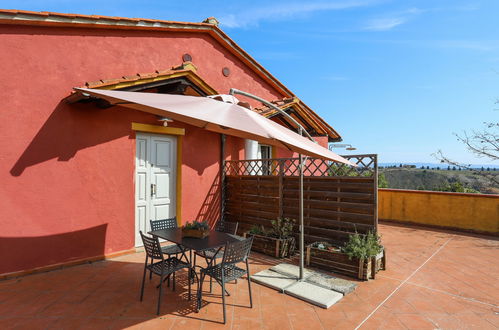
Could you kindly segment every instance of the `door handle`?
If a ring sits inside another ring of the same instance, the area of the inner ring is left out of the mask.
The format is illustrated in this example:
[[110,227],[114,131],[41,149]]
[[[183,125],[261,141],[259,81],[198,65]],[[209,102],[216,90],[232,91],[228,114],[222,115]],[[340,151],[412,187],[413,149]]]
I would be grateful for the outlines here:
[[155,194],[156,196],[156,184],[151,184],[151,196],[152,198]]

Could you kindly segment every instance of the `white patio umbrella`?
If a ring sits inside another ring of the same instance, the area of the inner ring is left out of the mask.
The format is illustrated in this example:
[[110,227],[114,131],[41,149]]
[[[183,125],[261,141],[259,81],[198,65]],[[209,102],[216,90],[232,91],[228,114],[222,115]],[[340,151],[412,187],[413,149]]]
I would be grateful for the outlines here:
[[[233,103],[229,103],[205,97],[150,93],[74,88],[84,94],[103,99],[114,105],[118,105],[169,118],[211,131],[246,139],[255,140],[262,143],[291,150],[300,154],[300,279],[303,274],[304,245],[303,240],[304,235],[303,226],[303,184],[302,155],[331,160],[355,166],[355,164],[308,139],[246,108]],[[269,102],[248,93],[231,89],[231,93],[237,93],[252,97],[269,105],[275,107]],[[230,96],[224,99],[235,99]],[[303,131],[302,126],[299,131]]]

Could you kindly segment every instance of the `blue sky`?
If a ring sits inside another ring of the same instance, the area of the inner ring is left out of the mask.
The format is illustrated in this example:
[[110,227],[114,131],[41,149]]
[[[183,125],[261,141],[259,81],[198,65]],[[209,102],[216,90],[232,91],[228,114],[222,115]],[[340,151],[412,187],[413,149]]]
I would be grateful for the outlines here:
[[[379,153],[381,162],[436,162],[431,154],[441,148],[449,158],[468,163],[491,163],[485,160],[472,157],[452,134],[465,130],[480,129],[484,121],[499,121],[499,104],[494,104],[499,98],[499,1],[448,0],[418,1],[413,0],[265,1],[133,1],[124,0],[98,1],[91,0],[83,1],[0,1],[0,8],[66,12],[201,22],[205,17],[216,16],[221,22],[221,28],[299,97],[339,131],[345,142],[359,148],[353,153]],[[340,149],[338,153],[349,153]]]

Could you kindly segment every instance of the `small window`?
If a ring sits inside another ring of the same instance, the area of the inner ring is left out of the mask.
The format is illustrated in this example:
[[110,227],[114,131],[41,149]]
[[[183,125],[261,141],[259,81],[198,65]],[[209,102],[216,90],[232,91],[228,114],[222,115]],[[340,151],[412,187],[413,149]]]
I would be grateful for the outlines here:
[[[267,145],[263,145],[259,144],[258,153],[258,158],[261,159],[271,159],[272,155],[272,147]],[[270,175],[271,173],[271,162],[269,161],[262,161],[262,175]]]
[[270,159],[271,157],[271,146],[265,145],[259,145],[259,155],[258,155],[260,159]]

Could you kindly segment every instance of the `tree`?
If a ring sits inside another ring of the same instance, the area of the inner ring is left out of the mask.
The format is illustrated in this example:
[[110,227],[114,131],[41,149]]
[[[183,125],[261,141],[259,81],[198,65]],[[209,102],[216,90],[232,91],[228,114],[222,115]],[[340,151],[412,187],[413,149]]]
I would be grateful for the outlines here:
[[[457,138],[457,140],[464,144],[464,145],[469,152],[480,158],[484,158],[490,161],[495,162],[499,161],[499,123],[486,122],[482,130],[468,132],[464,131],[461,135],[454,133]],[[443,151],[439,150],[433,156],[440,160],[442,163],[446,163],[464,169],[475,172],[488,180],[494,186],[499,187],[499,178],[493,173],[484,171],[483,167],[481,172],[480,170],[453,160],[444,155]]]
[[386,178],[384,174],[385,173],[379,173],[378,176],[378,188],[388,188],[388,183]]
[[436,189],[438,191],[452,192],[471,193],[478,193],[480,192],[472,188],[465,187],[461,182],[457,181],[458,182],[449,183]]

